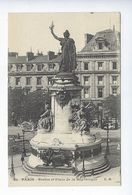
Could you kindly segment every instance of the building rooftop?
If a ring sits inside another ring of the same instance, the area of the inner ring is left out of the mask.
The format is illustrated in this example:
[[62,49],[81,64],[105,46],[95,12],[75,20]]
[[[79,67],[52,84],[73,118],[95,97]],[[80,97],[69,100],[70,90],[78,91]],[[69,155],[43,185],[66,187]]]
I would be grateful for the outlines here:
[[33,59],[28,62],[30,63],[38,63],[45,62],[49,62],[48,55],[43,55],[41,56],[37,56]]
[[21,64],[24,63],[27,63],[27,57],[25,56],[19,56],[13,57],[15,56],[9,56],[8,59],[8,63],[14,64],[13,63],[15,64],[16,63],[20,64],[19,63]]
[[[115,29],[108,29],[101,31],[97,32],[94,36],[90,34],[85,34],[88,35],[87,40],[83,49],[79,52],[78,53],[92,52],[99,51],[97,52],[109,51],[113,52],[119,49],[120,47],[120,33],[116,31],[115,30]],[[27,55],[23,56],[19,56],[18,53],[14,52],[9,52],[8,63],[10,64],[17,63],[15,64],[33,63],[59,63],[61,60],[61,54],[55,55],[56,54],[52,51],[50,51],[46,54],[48,55],[45,55],[38,53],[38,55],[33,55],[35,54],[31,52],[27,52]],[[97,49],[97,45],[99,42],[103,42],[105,46],[105,49],[101,50]]]
[[50,62],[55,63],[59,63],[61,60],[61,54],[57,55],[57,57],[51,60],[50,61]]
[[19,56],[18,53],[14,52],[9,52],[8,55],[8,63],[10,64],[14,64],[12,63],[17,64],[32,63],[43,63],[52,62],[56,63],[54,62],[58,62],[60,61],[60,57],[59,55],[55,55],[55,53],[51,51],[49,51],[47,55],[40,54],[38,55],[34,55],[34,53],[28,52],[27,51],[27,55],[23,56]]
[[41,56],[33,56],[35,57],[31,60],[27,60],[27,56],[16,56],[18,57],[10,56],[8,58],[8,63],[13,64],[17,64],[32,63],[46,63],[48,62],[51,63],[49,62],[53,63],[57,63],[61,61],[61,55],[55,56],[55,58],[50,60],[48,55],[45,55]]
[[97,42],[104,41],[106,48],[111,51],[115,51],[115,50],[119,49],[120,45],[119,44],[120,36],[119,32],[118,32],[114,30],[108,29],[106,30],[97,32],[91,39],[84,47],[81,51],[82,52],[87,52],[94,51],[97,44]]

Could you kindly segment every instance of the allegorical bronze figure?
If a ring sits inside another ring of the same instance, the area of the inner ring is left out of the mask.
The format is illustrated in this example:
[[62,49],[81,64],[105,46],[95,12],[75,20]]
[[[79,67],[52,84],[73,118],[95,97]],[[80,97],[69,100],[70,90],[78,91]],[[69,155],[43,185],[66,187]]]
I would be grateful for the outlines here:
[[50,27],[49,27],[54,38],[58,40],[59,41],[60,41],[61,48],[62,52],[61,57],[61,62],[59,70],[61,72],[71,72],[75,70],[76,66],[76,49],[74,40],[71,38],[69,38],[70,34],[68,30],[67,30],[63,33],[64,37],[65,38],[61,38],[57,36],[56,36],[53,30],[54,28],[54,26],[53,21]]

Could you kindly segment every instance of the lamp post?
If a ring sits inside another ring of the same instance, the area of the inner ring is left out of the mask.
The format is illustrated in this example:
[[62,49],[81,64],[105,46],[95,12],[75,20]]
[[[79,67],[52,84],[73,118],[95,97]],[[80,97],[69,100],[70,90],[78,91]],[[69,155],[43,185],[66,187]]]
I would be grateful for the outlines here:
[[82,151],[82,155],[83,165],[82,171],[83,173],[83,177],[85,177],[85,155],[84,151]]
[[11,155],[11,166],[10,177],[14,180],[15,180],[15,176],[14,165],[13,156],[14,152],[13,139],[14,138],[10,139],[12,143],[11,150],[12,148]]
[[106,145],[107,143],[106,148],[106,154],[105,152],[106,157],[108,157],[106,156],[110,154],[109,145],[109,122],[107,117],[106,121],[107,133],[107,141]]
[[27,156],[26,155],[25,142],[25,132],[23,128],[22,133],[23,133],[22,142],[23,147],[22,150],[23,156]]
[[102,125],[103,111],[102,105],[101,102],[98,106],[98,116],[99,114],[98,118],[101,129],[102,129]]

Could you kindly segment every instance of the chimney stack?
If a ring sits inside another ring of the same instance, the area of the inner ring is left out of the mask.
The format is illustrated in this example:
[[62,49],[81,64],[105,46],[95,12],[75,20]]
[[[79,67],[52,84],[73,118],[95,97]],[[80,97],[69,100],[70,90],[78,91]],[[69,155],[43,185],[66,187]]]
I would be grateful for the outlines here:
[[29,61],[33,59],[34,59],[34,53],[30,51],[31,52],[27,52],[27,61]]
[[93,38],[93,35],[91,34],[86,33],[84,36],[85,40],[85,45],[89,43],[88,42]]
[[18,57],[18,53],[16,52],[8,52],[8,56],[11,57],[16,57],[17,58]]
[[48,60],[51,60],[55,58],[55,52],[51,51],[49,51],[48,54]]
[[43,56],[42,50],[40,53],[39,51],[38,49],[37,56]]

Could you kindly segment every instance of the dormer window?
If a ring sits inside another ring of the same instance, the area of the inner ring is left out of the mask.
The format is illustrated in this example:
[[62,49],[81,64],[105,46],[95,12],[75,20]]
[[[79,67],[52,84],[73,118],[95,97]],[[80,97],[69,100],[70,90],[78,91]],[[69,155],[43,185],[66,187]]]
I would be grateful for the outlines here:
[[55,66],[55,64],[50,63],[49,66],[49,71],[53,71]]
[[103,49],[103,43],[98,43],[98,47],[99,49]]
[[27,71],[31,71],[32,69],[32,65],[31,64],[27,64]]
[[37,71],[42,71],[42,66],[43,65],[39,64],[37,66]]
[[10,72],[13,67],[13,65],[11,64],[9,64],[8,68],[8,72],[9,70]]
[[103,37],[100,37],[96,38],[96,40],[97,46],[99,50],[102,50],[105,45],[105,39]]
[[17,64],[16,67],[16,71],[18,71],[18,72],[22,70],[22,65],[21,64]]

